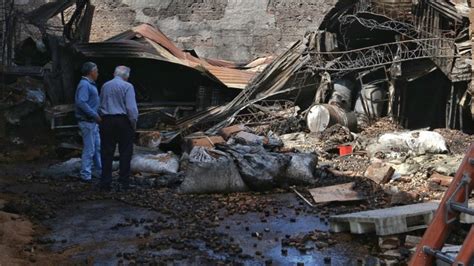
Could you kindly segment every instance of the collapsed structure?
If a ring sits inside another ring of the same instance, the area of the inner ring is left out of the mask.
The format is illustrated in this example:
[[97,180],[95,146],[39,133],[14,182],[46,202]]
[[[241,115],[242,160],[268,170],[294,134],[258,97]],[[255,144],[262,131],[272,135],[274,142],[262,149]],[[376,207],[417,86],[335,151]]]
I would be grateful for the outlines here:
[[[233,123],[241,123],[254,125],[271,124],[275,121],[275,110],[287,109],[290,105],[299,107],[298,115],[311,131],[319,132],[336,123],[340,123],[354,131],[369,124],[379,117],[389,116],[406,128],[443,127],[472,131],[471,50],[467,2],[439,1],[340,1],[326,17],[317,32],[310,32],[301,40],[296,42],[284,53],[275,58],[260,58],[248,64],[201,58],[194,51],[182,51],[159,30],[150,25],[141,25],[100,43],[88,43],[94,8],[88,0],[76,1],[54,1],[26,14],[4,6],[15,19],[7,17],[4,24],[9,30],[2,37],[3,77],[25,75],[43,77],[49,106],[47,112],[53,128],[67,127],[74,123],[68,115],[71,111],[75,85],[79,77],[76,71],[82,61],[93,60],[99,63],[102,75],[99,83],[109,78],[113,67],[119,63],[130,65],[134,71],[132,81],[135,85],[142,114],[140,128],[174,132],[171,136],[202,130],[214,135],[218,129]],[[18,32],[23,24],[34,24],[40,29],[41,39],[27,39],[16,45],[11,32]],[[62,17],[62,38],[51,32],[53,18],[60,13]],[[50,61],[52,65],[44,67]]]
[[[217,115],[204,115],[205,120],[221,121],[222,117],[235,117],[235,112],[256,102],[270,99],[290,100],[307,111],[307,126],[313,131],[320,131],[335,123],[341,123],[354,129],[356,124],[362,127],[377,118],[388,115],[392,117],[406,128],[438,127],[459,128],[468,131],[472,130],[471,97],[470,83],[471,79],[471,52],[469,26],[466,10],[467,4],[454,4],[442,1],[419,1],[415,4],[410,1],[341,1],[325,19],[318,32],[308,33],[303,40],[298,42],[285,53],[281,55],[232,102]],[[334,106],[319,106],[325,102]]]
[[[95,61],[99,66],[101,74],[99,85],[110,78],[115,65],[124,64],[132,68],[131,81],[135,86],[140,113],[137,146],[132,160],[133,182],[142,187],[167,187],[181,193],[209,193],[271,190],[276,187],[290,188],[309,206],[339,202],[367,202],[370,207],[360,204],[362,209],[383,207],[440,199],[443,187],[450,183],[459,165],[465,146],[473,138],[457,131],[424,129],[446,128],[457,129],[470,133],[474,132],[474,113],[472,77],[472,47],[470,21],[470,2],[458,1],[365,0],[339,1],[324,19],[318,30],[309,32],[280,55],[259,58],[249,63],[238,63],[201,57],[196,51],[179,49],[163,32],[149,24],[139,25],[101,42],[89,43],[89,36],[94,9],[89,0],[53,1],[29,12],[17,11],[13,5],[3,7],[2,64],[1,74],[3,79],[1,101],[0,138],[4,127],[26,127],[35,134],[45,114],[50,127],[60,136],[77,134],[73,112],[73,100],[80,66],[86,61]],[[395,230],[361,225],[356,232],[366,233],[375,228],[377,234],[397,234],[426,227],[437,205],[430,202],[414,219]],[[74,158],[41,171],[42,177],[68,176],[76,170],[81,159]],[[349,216],[333,217],[333,227],[346,229]],[[20,28],[33,25],[39,30],[30,37],[23,40]],[[293,185],[317,186],[303,196]],[[395,208],[396,217],[402,209],[410,216],[420,204],[407,208]],[[373,133],[370,127],[377,127],[377,122],[390,124],[386,129]],[[400,128],[421,130],[397,132]],[[306,199],[310,194],[315,205]]]

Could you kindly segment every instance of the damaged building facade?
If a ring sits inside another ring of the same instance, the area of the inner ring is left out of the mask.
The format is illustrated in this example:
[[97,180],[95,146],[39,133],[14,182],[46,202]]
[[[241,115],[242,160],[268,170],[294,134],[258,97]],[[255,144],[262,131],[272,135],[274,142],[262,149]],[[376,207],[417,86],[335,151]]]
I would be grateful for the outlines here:
[[[32,39],[18,40],[18,36],[3,36],[5,74],[35,76],[44,80],[49,106],[47,112],[54,127],[69,126],[72,121],[65,119],[73,99],[75,84],[79,78],[77,69],[84,60],[96,60],[101,66],[102,73],[99,84],[110,78],[113,66],[119,63],[128,64],[136,71],[132,78],[144,113],[142,128],[151,129],[162,122],[177,130],[200,121],[216,123],[223,118],[235,117],[236,111],[248,115],[248,107],[258,101],[267,100],[291,102],[299,108],[298,115],[302,117],[311,131],[321,131],[335,123],[341,123],[355,131],[366,126],[379,117],[389,116],[407,129],[448,127],[472,132],[471,91],[471,50],[469,16],[469,8],[466,3],[419,1],[386,2],[382,1],[339,1],[321,21],[319,29],[307,26],[307,35],[277,57],[267,56],[245,63],[237,63],[200,57],[196,50],[183,50],[158,29],[146,24],[140,25],[101,42],[89,42],[95,6],[88,1],[67,1],[61,4],[52,2],[28,13],[17,12],[15,19],[5,20],[4,27],[21,28],[23,23],[37,26],[42,37],[36,41]],[[209,113],[191,113],[213,107],[219,107]],[[59,25],[56,17],[61,15],[63,26]],[[54,121],[55,116],[67,121]],[[166,78],[153,74],[160,73]]]
[[[334,84],[334,93],[345,95],[342,100],[350,102],[359,118],[359,124],[383,115],[389,115],[406,128],[438,127],[459,128],[468,131],[472,130],[472,117],[470,109],[470,73],[471,51],[467,3],[452,4],[441,1],[418,1],[415,6],[411,1],[393,3],[389,1],[359,1],[354,7],[346,6],[335,12],[323,25],[321,48],[314,53],[314,68],[329,73]],[[354,86],[359,93],[354,97]]]

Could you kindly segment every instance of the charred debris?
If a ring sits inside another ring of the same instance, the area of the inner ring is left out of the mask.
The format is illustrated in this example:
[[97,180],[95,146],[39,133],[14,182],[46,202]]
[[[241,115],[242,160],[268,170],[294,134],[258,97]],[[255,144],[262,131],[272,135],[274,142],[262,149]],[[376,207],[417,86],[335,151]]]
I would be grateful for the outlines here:
[[[451,184],[469,143],[474,143],[474,87],[472,83],[472,12],[470,1],[455,0],[340,0],[322,21],[280,55],[258,58],[251,62],[234,62],[205,58],[191,50],[182,50],[160,30],[149,24],[139,25],[101,42],[89,42],[95,7],[87,0],[52,1],[34,10],[19,10],[12,0],[0,1],[1,44],[0,93],[0,164],[22,162],[47,157],[52,146],[54,160],[61,156],[65,161],[41,167],[20,181],[28,185],[37,182],[51,185],[53,194],[25,192],[20,200],[37,204],[25,208],[47,220],[57,207],[44,207],[50,204],[63,206],[63,202],[116,198],[122,202],[156,210],[165,215],[157,219],[124,219],[109,230],[143,224],[151,229],[136,237],[145,240],[153,233],[174,228],[170,237],[158,238],[139,246],[137,251],[118,253],[119,261],[144,262],[156,260],[175,261],[168,248],[184,252],[183,258],[192,257],[203,245],[214,254],[227,254],[231,258],[263,260],[262,243],[269,243],[272,252],[281,244],[281,257],[287,257],[291,247],[299,250],[297,257],[319,250],[330,250],[339,241],[367,247],[367,253],[383,258],[388,266],[407,262],[411,249],[421,241],[418,230],[426,227],[440,203],[430,201],[440,199]],[[86,61],[95,61],[100,67],[99,86],[110,78],[116,65],[123,64],[132,67],[131,82],[135,85],[140,114],[135,149],[131,164],[135,189],[123,193],[115,186],[110,194],[98,193],[76,178],[81,162],[77,156],[81,147],[73,111],[73,101],[81,65]],[[318,216],[326,231],[378,235],[378,250],[367,244],[367,237],[340,238],[335,234],[316,230],[293,236],[282,224],[291,223],[302,233],[308,220],[314,222]],[[231,236],[217,232],[223,213],[232,219],[234,214],[251,214],[248,223],[222,223],[228,229],[236,230]],[[272,197],[289,192],[301,199],[298,205],[279,203]],[[255,241],[250,249],[256,257],[242,253],[250,234]],[[296,224],[299,214],[311,217]],[[271,218],[277,221],[275,230],[269,226]],[[47,152],[37,148],[45,140]],[[472,215],[461,222],[473,223]],[[331,257],[324,257],[324,264],[331,263]],[[195,195],[202,193],[223,193],[218,195]],[[455,223],[461,231],[468,227]],[[461,240],[454,238],[452,244],[460,244]],[[265,264],[273,265],[269,255]],[[17,154],[13,147],[22,147]]]
[[[189,154],[191,160],[224,163],[228,160],[239,161],[239,171],[245,182],[238,182],[238,190],[249,187],[257,189],[272,185],[276,176],[313,176],[314,173],[289,173],[292,164],[304,161],[308,167],[316,163],[313,157],[280,156],[292,151],[336,153],[341,144],[351,152],[365,151],[366,145],[357,140],[357,133],[383,118],[405,129],[436,128],[458,129],[469,133],[473,132],[472,50],[468,2],[463,1],[381,0],[339,1],[327,15],[317,30],[309,32],[280,55],[258,58],[252,62],[238,63],[200,57],[195,51],[179,49],[161,30],[147,24],[139,25],[101,42],[88,42],[94,13],[94,6],[87,0],[53,1],[31,11],[18,10],[10,0],[2,7],[2,88],[0,104],[3,113],[0,123],[2,136],[12,135],[19,128],[36,128],[43,122],[60,137],[59,142],[69,141],[76,132],[72,103],[80,66],[86,60],[96,61],[100,68],[99,85],[110,78],[116,64],[125,64],[133,68],[131,82],[135,85],[140,112],[138,145]],[[268,163],[261,173],[253,173],[255,160]],[[322,148],[307,148],[314,135]],[[287,147],[286,142],[299,140],[305,145]],[[246,162],[249,153],[255,155],[254,161]],[[269,180],[255,180],[257,176],[267,176]],[[76,147],[62,142],[62,147]]]

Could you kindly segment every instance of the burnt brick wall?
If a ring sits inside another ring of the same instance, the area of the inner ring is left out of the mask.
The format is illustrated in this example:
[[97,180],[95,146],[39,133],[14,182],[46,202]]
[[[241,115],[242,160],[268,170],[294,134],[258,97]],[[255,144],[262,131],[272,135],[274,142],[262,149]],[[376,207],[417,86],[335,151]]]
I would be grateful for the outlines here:
[[[96,7],[91,41],[101,41],[141,23],[145,22],[156,25],[182,48],[189,49],[194,49],[202,56],[244,62],[260,56],[283,52],[288,45],[302,37],[306,31],[317,29],[324,16],[334,5],[337,0],[91,0]],[[21,0],[25,1],[36,2],[33,0]]]

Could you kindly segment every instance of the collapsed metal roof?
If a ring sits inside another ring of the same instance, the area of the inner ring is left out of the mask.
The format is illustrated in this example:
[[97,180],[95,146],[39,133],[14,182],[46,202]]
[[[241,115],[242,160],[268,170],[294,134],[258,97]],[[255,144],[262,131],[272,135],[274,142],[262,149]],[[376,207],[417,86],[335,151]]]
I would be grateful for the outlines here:
[[[211,78],[230,88],[244,89],[256,74],[255,71],[231,62],[220,60],[200,58],[190,52],[181,50],[164,34],[158,29],[148,24],[143,24],[115,36],[103,42],[75,44],[75,49],[86,57],[97,58],[103,57],[116,58],[140,58],[158,60],[191,68],[207,75]],[[251,66],[256,67],[269,63],[265,60],[260,60],[258,64]]]

